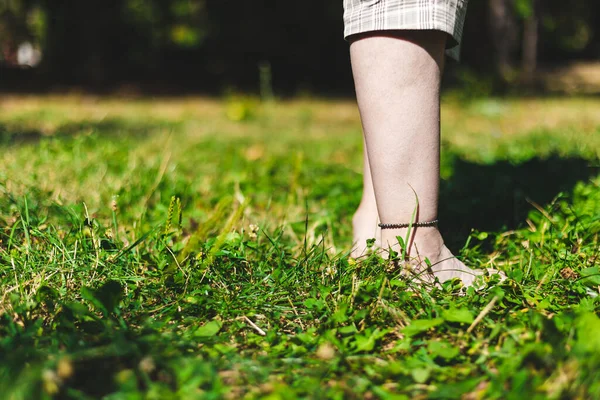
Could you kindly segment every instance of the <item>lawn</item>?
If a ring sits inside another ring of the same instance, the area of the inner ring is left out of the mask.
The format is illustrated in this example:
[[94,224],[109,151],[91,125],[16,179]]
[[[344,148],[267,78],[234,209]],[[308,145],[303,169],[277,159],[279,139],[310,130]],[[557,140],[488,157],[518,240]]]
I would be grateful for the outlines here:
[[432,289],[416,286],[378,256],[349,260],[352,214],[361,197],[361,132],[356,105],[350,101],[303,99],[262,103],[251,97],[134,99],[75,96],[5,96],[0,102],[0,399],[237,399],[242,398],[427,399],[584,399],[600,397],[600,100],[596,98],[483,99],[466,101],[449,95],[443,102],[440,226],[451,249],[470,266],[499,268],[510,278],[500,284],[492,278],[487,287],[477,291],[453,281]]

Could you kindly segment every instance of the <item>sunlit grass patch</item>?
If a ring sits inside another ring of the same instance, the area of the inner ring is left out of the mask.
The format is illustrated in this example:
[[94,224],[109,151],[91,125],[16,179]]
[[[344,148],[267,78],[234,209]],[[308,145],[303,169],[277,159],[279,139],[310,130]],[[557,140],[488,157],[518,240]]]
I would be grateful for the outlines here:
[[[352,101],[302,100],[264,104],[255,99],[182,99],[126,100],[70,96],[10,98],[0,102],[0,131],[3,151],[0,157],[0,389],[3,398],[214,398],[592,398],[600,391],[598,327],[600,196],[597,100],[585,99],[478,100],[463,104],[449,101],[444,104],[441,227],[456,252],[470,265],[503,269],[510,279],[477,292],[453,282],[427,292],[376,256],[357,261],[349,259],[351,216],[361,197],[361,136],[357,109]],[[227,110],[231,105],[251,108],[240,119]]]

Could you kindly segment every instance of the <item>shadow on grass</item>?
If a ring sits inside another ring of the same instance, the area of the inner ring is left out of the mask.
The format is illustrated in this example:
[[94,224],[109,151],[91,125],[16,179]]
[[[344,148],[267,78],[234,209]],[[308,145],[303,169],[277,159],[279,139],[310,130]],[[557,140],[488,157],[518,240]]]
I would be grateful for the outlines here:
[[[455,252],[462,247],[472,230],[491,232],[501,232],[516,229],[525,225],[528,213],[535,208],[533,203],[543,207],[552,201],[561,191],[569,195],[579,181],[586,181],[600,173],[600,168],[590,160],[580,157],[562,157],[554,155],[543,158],[533,158],[518,164],[502,160],[492,164],[484,165],[457,158],[452,163],[452,175],[449,179],[441,181],[439,210],[440,228],[449,247]],[[325,202],[337,220],[344,218],[349,221],[359,203],[362,190],[362,177],[343,165],[323,165],[311,175],[312,181],[319,181],[318,185],[308,182],[304,184],[311,185],[311,199]]]
[[441,223],[440,227],[449,246],[455,248],[461,246],[472,229],[493,232],[512,230],[524,225],[528,213],[534,208],[534,204],[544,206],[550,202],[561,192],[569,194],[577,182],[586,181],[600,172],[599,166],[593,166],[590,160],[575,157],[563,158],[555,155],[547,158],[534,158],[520,164],[513,164],[506,161],[499,161],[490,165],[482,165],[458,159],[454,162],[452,178],[441,182],[441,194],[439,214]]
[[25,127],[16,123],[10,123],[0,122],[0,146],[6,146],[35,143],[45,138],[67,138],[75,136],[82,133],[92,132],[107,137],[116,137],[121,135],[131,137],[142,137],[150,133],[165,129],[173,129],[177,128],[179,124],[171,122],[143,121],[136,121],[134,122],[119,118],[111,118],[98,121],[83,121],[64,124],[47,132],[37,128]]

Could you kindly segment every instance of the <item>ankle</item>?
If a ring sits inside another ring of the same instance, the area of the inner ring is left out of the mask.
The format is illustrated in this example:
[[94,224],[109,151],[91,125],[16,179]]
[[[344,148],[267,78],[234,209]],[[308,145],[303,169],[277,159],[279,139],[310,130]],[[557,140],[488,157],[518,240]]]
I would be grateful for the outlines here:
[[353,220],[359,220],[368,219],[371,221],[378,221],[378,213],[376,204],[369,202],[362,201],[359,205],[355,212],[353,216]]
[[434,259],[438,257],[444,247],[444,241],[438,229],[434,227],[421,227],[417,228],[412,228],[408,236],[408,229],[386,229],[382,230],[382,242],[384,249],[391,249],[398,252],[403,250],[397,238],[400,237],[407,248],[407,256],[411,258],[416,257],[425,258],[425,257]]

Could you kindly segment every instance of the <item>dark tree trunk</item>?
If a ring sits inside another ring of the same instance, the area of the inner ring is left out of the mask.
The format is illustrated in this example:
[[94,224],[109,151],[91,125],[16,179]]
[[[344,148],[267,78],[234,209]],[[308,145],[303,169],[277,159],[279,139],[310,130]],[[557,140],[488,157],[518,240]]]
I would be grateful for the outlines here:
[[497,71],[504,80],[508,80],[514,68],[514,54],[517,42],[517,24],[516,17],[513,11],[513,5],[511,0],[490,0],[489,5],[489,25],[493,46],[496,52],[496,67]]
[[532,0],[532,14],[526,18],[524,22],[524,26],[522,46],[522,61],[523,81],[527,84],[532,84],[534,80],[535,72],[537,68],[539,33],[539,6],[537,0]]

